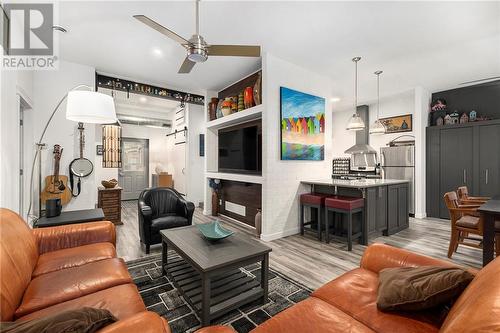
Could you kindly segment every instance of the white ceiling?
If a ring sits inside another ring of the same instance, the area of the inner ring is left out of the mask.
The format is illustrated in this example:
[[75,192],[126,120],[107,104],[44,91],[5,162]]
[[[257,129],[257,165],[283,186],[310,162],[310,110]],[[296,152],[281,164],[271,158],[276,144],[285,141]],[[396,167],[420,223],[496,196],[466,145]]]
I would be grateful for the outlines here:
[[[431,91],[436,91],[455,87],[461,82],[500,75],[500,2],[333,2],[201,1],[201,33],[210,44],[260,44],[263,50],[316,72],[328,75],[334,81],[334,89],[329,97],[340,97],[339,109],[352,102],[354,68],[350,58],[357,55],[363,58],[359,64],[359,98],[361,102],[374,100],[376,95],[376,78],[373,72],[380,69],[384,71],[381,77],[381,95],[386,96],[421,86]],[[148,82],[190,90],[194,92],[206,89],[217,90],[258,68],[261,60],[252,58],[212,57],[205,63],[197,65],[190,74],[176,74],[185,55],[183,49],[177,44],[132,18],[133,14],[145,14],[186,38],[194,33],[194,2],[188,1],[166,2],[127,1],[97,2],[61,2],[59,9],[59,22],[70,31],[61,37],[60,48],[62,59],[90,65],[101,71]],[[160,50],[161,56],[155,54],[154,49]]]

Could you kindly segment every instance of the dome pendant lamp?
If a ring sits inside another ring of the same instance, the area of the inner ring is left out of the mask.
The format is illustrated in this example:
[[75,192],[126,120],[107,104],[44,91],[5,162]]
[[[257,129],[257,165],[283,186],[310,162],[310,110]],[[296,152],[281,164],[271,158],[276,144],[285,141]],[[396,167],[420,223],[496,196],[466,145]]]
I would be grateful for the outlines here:
[[351,60],[355,63],[355,95],[354,108],[354,112],[352,116],[349,120],[346,129],[355,131],[362,130],[366,127],[365,126],[363,119],[357,114],[357,91],[358,87],[357,80],[358,76],[357,71],[357,64],[361,59],[361,57],[356,57]]
[[377,75],[377,118],[370,128],[369,134],[385,134],[385,126],[380,122],[379,118],[379,114],[380,94],[380,85],[379,83],[380,75],[384,72],[379,70],[379,71],[374,72],[375,75]]

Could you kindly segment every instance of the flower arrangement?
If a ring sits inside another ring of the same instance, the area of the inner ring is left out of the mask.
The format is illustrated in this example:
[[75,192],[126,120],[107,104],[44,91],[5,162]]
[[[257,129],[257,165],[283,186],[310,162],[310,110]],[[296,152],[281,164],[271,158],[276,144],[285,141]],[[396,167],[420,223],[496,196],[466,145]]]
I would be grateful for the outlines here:
[[222,186],[220,179],[209,178],[209,187],[213,189],[213,190],[217,192]]

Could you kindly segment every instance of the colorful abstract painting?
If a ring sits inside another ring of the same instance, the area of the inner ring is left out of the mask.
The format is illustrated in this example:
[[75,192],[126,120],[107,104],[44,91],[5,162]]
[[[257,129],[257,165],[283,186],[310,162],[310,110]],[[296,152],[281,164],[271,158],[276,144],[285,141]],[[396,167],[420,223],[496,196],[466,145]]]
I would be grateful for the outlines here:
[[287,88],[281,86],[280,90],[281,104],[281,160],[324,160],[324,144],[325,122],[325,99],[323,98],[304,93]]

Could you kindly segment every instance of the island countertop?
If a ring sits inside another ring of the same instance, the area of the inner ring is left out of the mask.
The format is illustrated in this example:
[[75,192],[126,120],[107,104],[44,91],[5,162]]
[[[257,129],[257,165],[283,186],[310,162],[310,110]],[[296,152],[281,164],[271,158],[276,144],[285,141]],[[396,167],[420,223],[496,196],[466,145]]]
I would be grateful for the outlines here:
[[301,180],[301,183],[311,185],[335,186],[340,187],[360,189],[367,188],[375,187],[392,185],[408,183],[408,180],[384,179],[366,179],[352,180],[332,179],[325,178],[323,179]]

